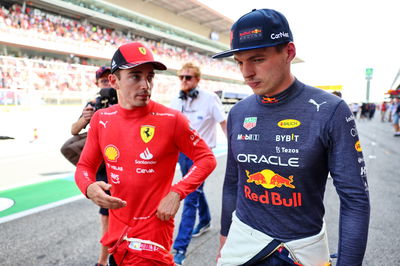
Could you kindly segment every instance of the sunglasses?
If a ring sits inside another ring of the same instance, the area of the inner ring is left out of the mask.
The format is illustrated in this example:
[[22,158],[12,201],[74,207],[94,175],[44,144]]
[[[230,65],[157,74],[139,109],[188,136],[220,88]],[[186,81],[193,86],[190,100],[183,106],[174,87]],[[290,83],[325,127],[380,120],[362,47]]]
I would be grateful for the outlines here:
[[190,75],[180,75],[178,76],[181,81],[185,80],[184,79],[188,81],[189,81],[194,77]]

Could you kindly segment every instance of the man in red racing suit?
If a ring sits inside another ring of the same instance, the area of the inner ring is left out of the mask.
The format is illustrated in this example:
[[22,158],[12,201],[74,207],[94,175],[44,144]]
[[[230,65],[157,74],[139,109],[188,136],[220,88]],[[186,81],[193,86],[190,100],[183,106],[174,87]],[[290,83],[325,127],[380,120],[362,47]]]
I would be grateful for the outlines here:
[[[153,85],[154,69],[165,70],[166,68],[163,64],[154,60],[150,50],[139,43],[130,43],[121,46],[113,56],[111,74],[109,78],[111,86],[118,91],[119,104],[97,111],[91,119],[87,141],[76,170],[75,179],[81,192],[98,205],[110,209],[109,222],[109,229],[100,242],[104,245],[110,247],[112,258],[119,265],[174,265],[170,252],[174,226],[174,217],[179,207],[181,200],[198,187],[216,166],[215,158],[207,145],[190,126],[187,119],[179,112],[150,100],[151,92]],[[195,162],[185,177],[176,184],[172,184],[179,152],[182,152]],[[104,159],[109,184],[95,180],[96,169]],[[111,196],[106,194],[104,190],[110,190]]]

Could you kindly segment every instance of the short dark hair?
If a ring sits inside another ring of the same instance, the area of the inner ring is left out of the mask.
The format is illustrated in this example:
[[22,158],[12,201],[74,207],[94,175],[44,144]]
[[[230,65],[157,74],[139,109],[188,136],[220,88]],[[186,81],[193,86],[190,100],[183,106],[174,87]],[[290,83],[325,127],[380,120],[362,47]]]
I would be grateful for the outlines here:
[[285,47],[290,43],[288,42],[284,42],[286,43],[277,44],[279,45],[274,46],[277,52],[280,53],[282,52]]
[[121,79],[120,70],[121,69],[118,69],[112,74],[116,75],[118,79]]

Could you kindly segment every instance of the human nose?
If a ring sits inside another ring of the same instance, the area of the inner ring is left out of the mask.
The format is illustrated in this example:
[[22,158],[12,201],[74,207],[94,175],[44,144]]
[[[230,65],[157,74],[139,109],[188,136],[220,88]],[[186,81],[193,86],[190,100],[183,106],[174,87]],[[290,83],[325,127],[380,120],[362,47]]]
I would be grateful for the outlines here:
[[244,62],[241,66],[241,70],[242,74],[245,79],[253,77],[255,74],[253,66],[251,64]]
[[144,78],[141,80],[141,85],[143,89],[148,90],[150,90],[152,85],[150,81],[148,79]]

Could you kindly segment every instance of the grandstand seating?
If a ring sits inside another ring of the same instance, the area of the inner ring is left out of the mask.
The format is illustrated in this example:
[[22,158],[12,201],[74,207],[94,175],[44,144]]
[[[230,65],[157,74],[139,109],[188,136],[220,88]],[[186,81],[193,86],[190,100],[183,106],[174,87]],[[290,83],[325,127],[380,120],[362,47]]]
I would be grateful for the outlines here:
[[[210,76],[221,77],[232,80],[240,80],[240,75],[234,63],[226,60],[213,60],[208,56],[166,43],[147,39],[120,31],[91,24],[86,21],[80,21],[54,14],[35,8],[28,7],[24,8],[16,3],[8,8],[0,6],[0,34],[3,40],[9,41],[8,46],[25,39],[25,43],[18,43],[18,45],[32,45],[36,42],[37,48],[50,49],[56,52],[65,53],[69,48],[87,52],[87,59],[97,54],[99,59],[108,60],[119,45],[127,42],[138,41],[145,43],[154,53],[157,60],[164,62],[171,69],[179,69],[182,64],[189,61],[193,62],[201,67],[203,73]],[[34,58],[10,56],[0,56],[0,89],[9,89],[19,96],[13,100],[22,98],[28,93],[38,92],[45,101],[58,103],[69,102],[73,99],[85,101],[96,93],[97,89],[94,83],[94,73],[98,66],[90,65],[80,57],[75,57],[76,62],[51,58]],[[179,87],[179,83],[176,77],[161,74],[157,77],[154,96],[166,104]],[[213,92],[228,87],[233,90],[241,90],[244,86],[232,83],[219,82],[203,79],[201,86]],[[0,104],[11,102],[0,98]]]

